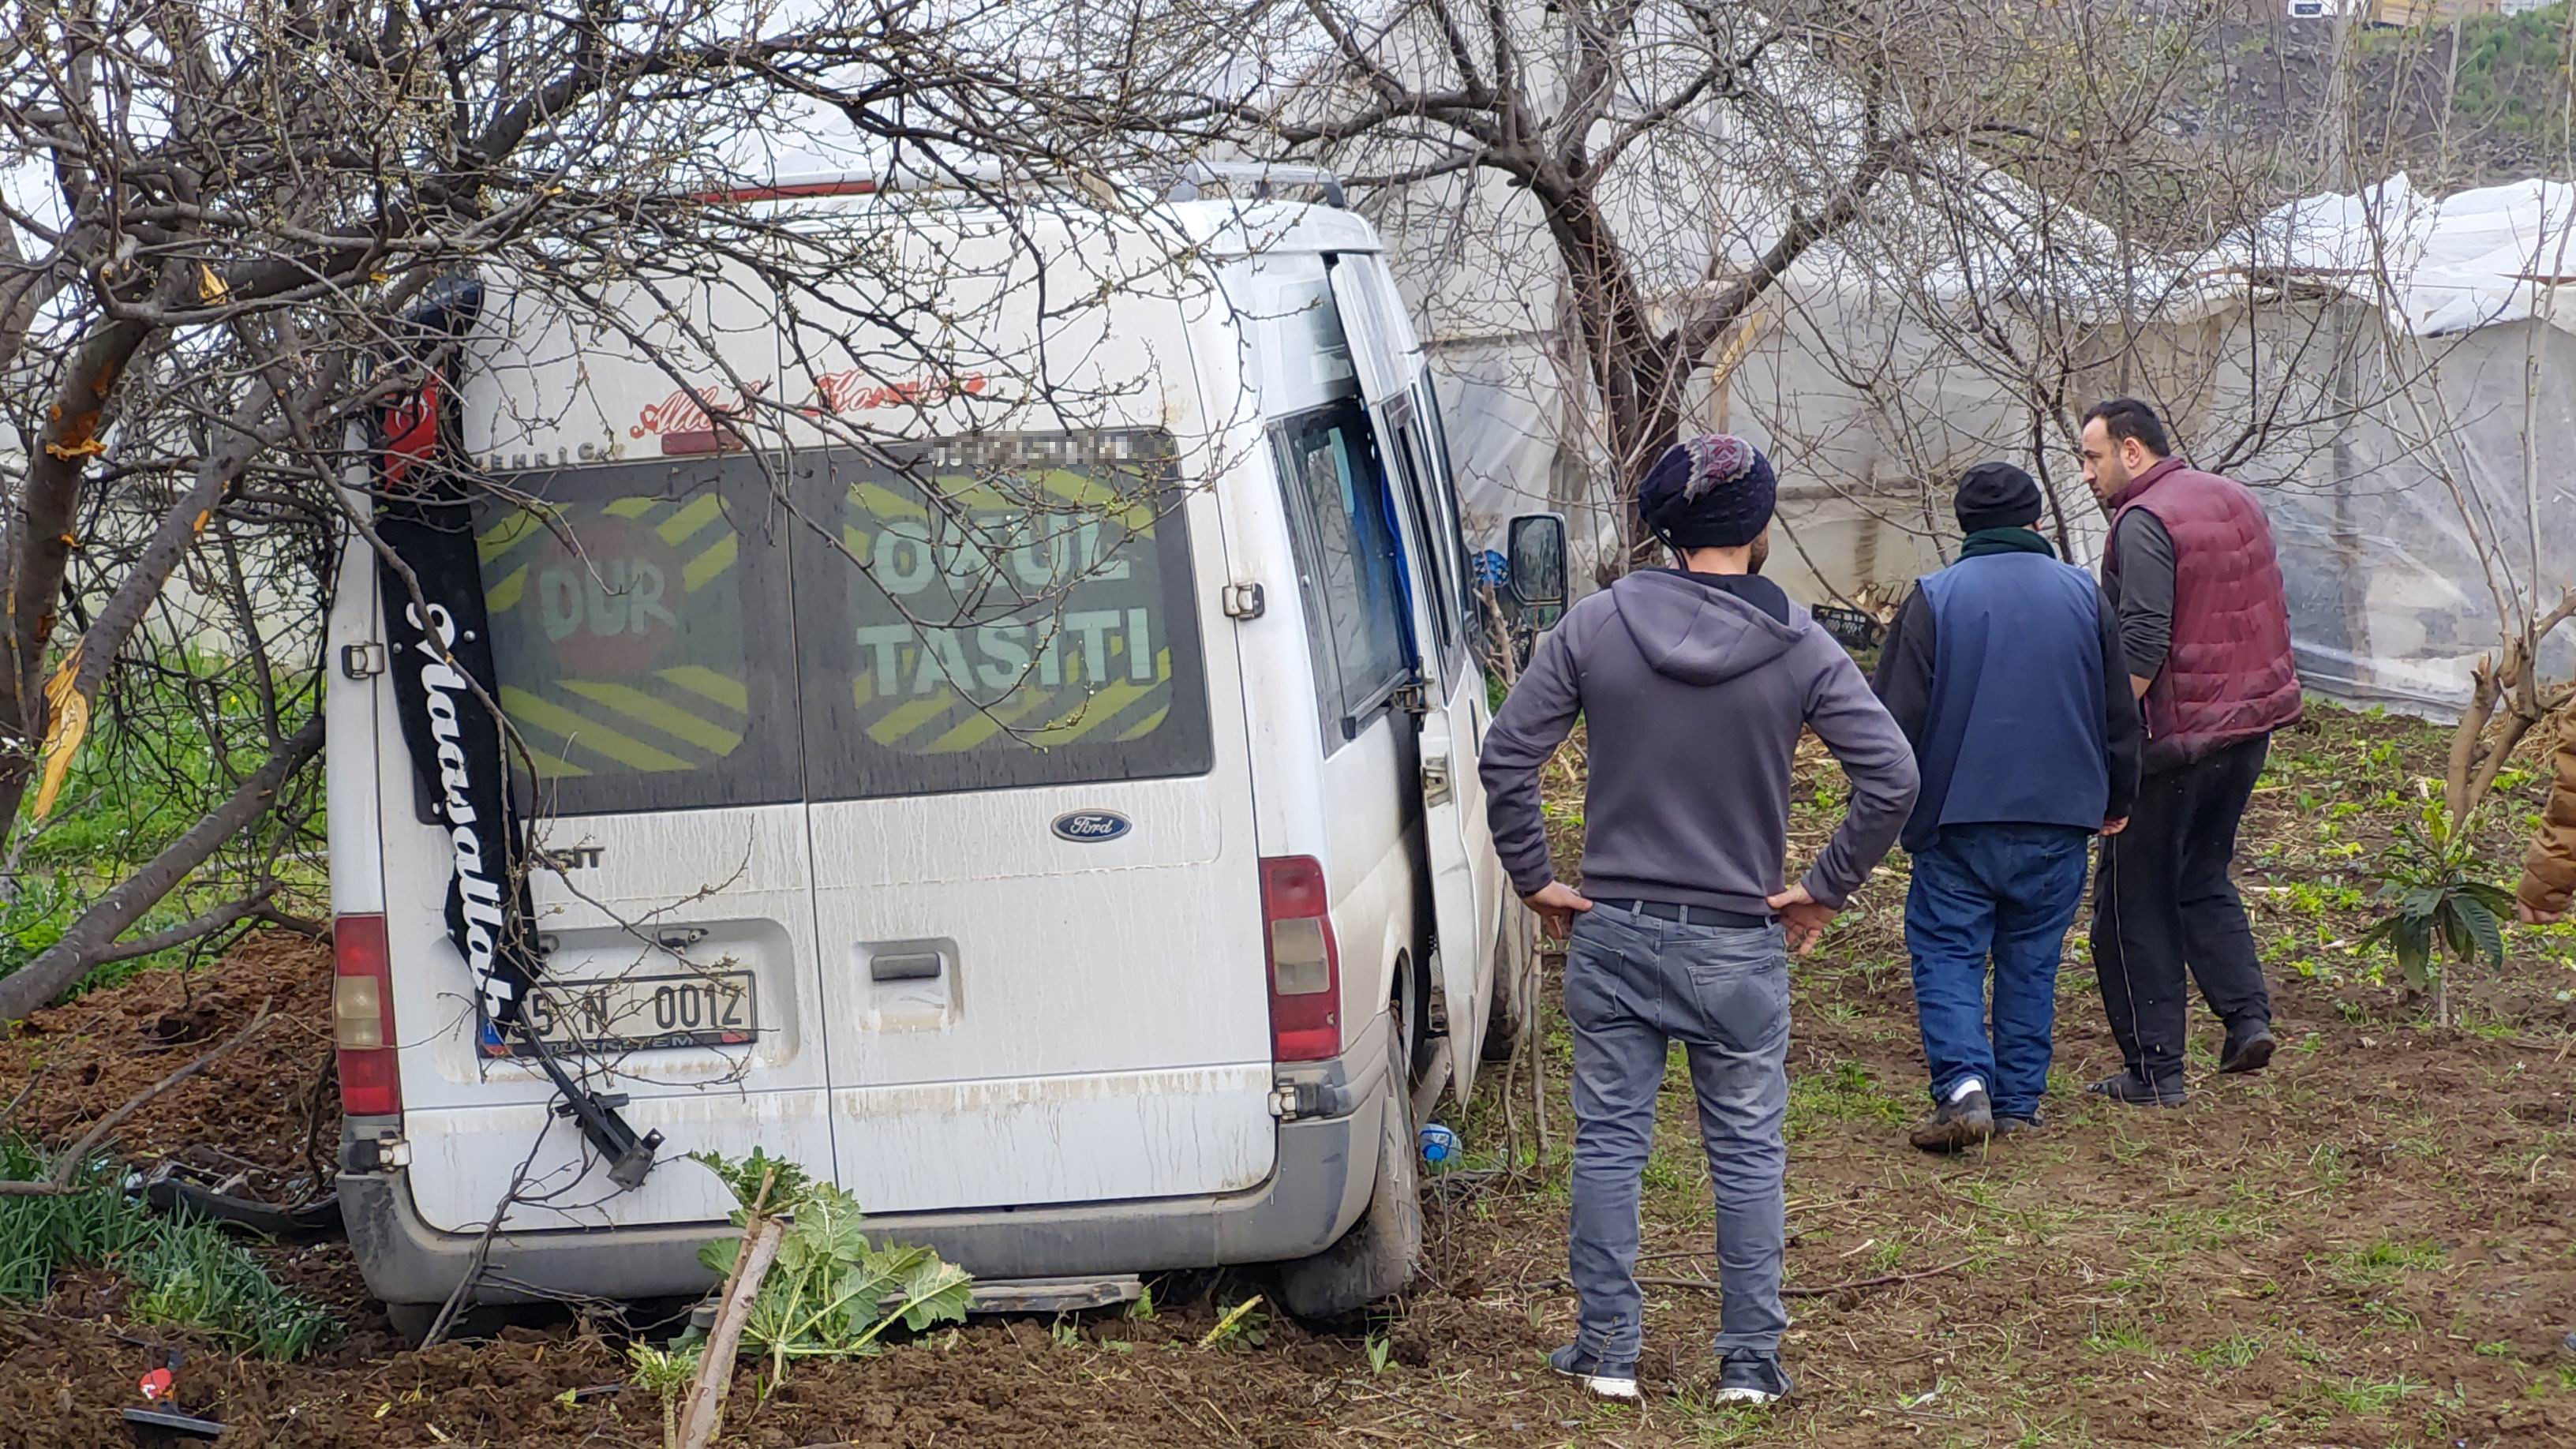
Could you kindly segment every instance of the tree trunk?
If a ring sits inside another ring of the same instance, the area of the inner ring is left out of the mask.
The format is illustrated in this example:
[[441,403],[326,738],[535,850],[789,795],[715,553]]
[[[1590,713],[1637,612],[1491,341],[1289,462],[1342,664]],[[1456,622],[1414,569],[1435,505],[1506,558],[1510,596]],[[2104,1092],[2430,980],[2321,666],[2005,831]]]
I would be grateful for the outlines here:
[[1607,487],[1592,491],[1612,511],[1621,548],[1603,553],[1596,566],[1596,580],[1603,584],[1653,559],[1661,547],[1639,529],[1632,506],[1637,481],[1677,436],[1677,415],[1664,403],[1671,360],[1656,333],[1633,273],[1588,184],[1549,174],[1532,180],[1530,190],[1543,205],[1548,227],[1568,276],[1587,382],[1594,392],[1599,426],[1598,444],[1606,455]]

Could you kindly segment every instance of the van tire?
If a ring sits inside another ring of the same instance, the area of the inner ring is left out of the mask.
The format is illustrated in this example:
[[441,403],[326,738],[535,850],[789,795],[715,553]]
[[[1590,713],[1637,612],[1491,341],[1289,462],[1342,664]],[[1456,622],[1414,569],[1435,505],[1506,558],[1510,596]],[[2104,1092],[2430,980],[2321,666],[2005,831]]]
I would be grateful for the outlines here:
[[1325,1324],[1346,1319],[1407,1289],[1418,1273],[1423,1253],[1423,1228],[1416,1149],[1406,1097],[1393,1091],[1382,1106],[1373,1192],[1361,1217],[1343,1237],[1319,1254],[1282,1265],[1276,1288],[1280,1305],[1299,1319]]
[[1431,1006],[1434,983],[1431,956],[1408,953],[1398,956],[1389,1009],[1397,1038],[1396,1058],[1409,1102],[1410,1088],[1420,1082],[1431,1067],[1436,1048]]
[[1528,923],[1518,918],[1521,908],[1517,900],[1506,902],[1504,919],[1497,932],[1493,995],[1480,1048],[1484,1062],[1508,1062],[1528,1025],[1538,988],[1534,964],[1535,946],[1528,939]]

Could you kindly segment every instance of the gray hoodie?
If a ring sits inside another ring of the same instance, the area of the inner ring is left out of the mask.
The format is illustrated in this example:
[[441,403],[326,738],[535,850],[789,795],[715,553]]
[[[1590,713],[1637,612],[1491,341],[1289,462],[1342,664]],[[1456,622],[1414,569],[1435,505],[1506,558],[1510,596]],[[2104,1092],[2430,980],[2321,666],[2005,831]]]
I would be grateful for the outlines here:
[[1582,716],[1587,726],[1588,762],[1582,892],[1593,899],[1642,899],[1761,914],[1782,886],[1792,756],[1803,726],[1812,728],[1843,766],[1852,788],[1847,815],[1804,879],[1816,901],[1840,907],[1896,841],[1917,793],[1917,770],[1907,741],[1845,651],[1765,580],[1641,571],[1579,602],[1539,641],[1528,668],[1496,716],[1483,748],[1481,769],[1496,848],[1519,893],[1531,894],[1553,880],[1540,808],[1538,771]]

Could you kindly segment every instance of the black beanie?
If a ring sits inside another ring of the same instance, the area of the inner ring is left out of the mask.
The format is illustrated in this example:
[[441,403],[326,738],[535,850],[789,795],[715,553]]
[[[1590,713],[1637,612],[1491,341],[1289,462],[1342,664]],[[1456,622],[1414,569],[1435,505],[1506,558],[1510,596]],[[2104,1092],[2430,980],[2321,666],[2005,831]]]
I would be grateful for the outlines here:
[[1989,462],[1970,468],[1959,481],[1954,506],[1958,521],[1966,534],[1990,529],[2026,527],[2038,521],[2044,504],[2039,488],[2027,472],[2009,463]]

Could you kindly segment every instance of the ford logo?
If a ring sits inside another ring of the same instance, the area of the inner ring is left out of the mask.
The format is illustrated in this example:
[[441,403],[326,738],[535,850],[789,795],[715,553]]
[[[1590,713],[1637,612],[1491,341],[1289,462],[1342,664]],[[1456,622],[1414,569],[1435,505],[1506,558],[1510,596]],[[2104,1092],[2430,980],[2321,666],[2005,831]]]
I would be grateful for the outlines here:
[[1132,824],[1128,818],[1111,811],[1087,810],[1068,813],[1054,820],[1051,827],[1054,834],[1067,841],[1084,843],[1103,842],[1120,838],[1130,831]]

